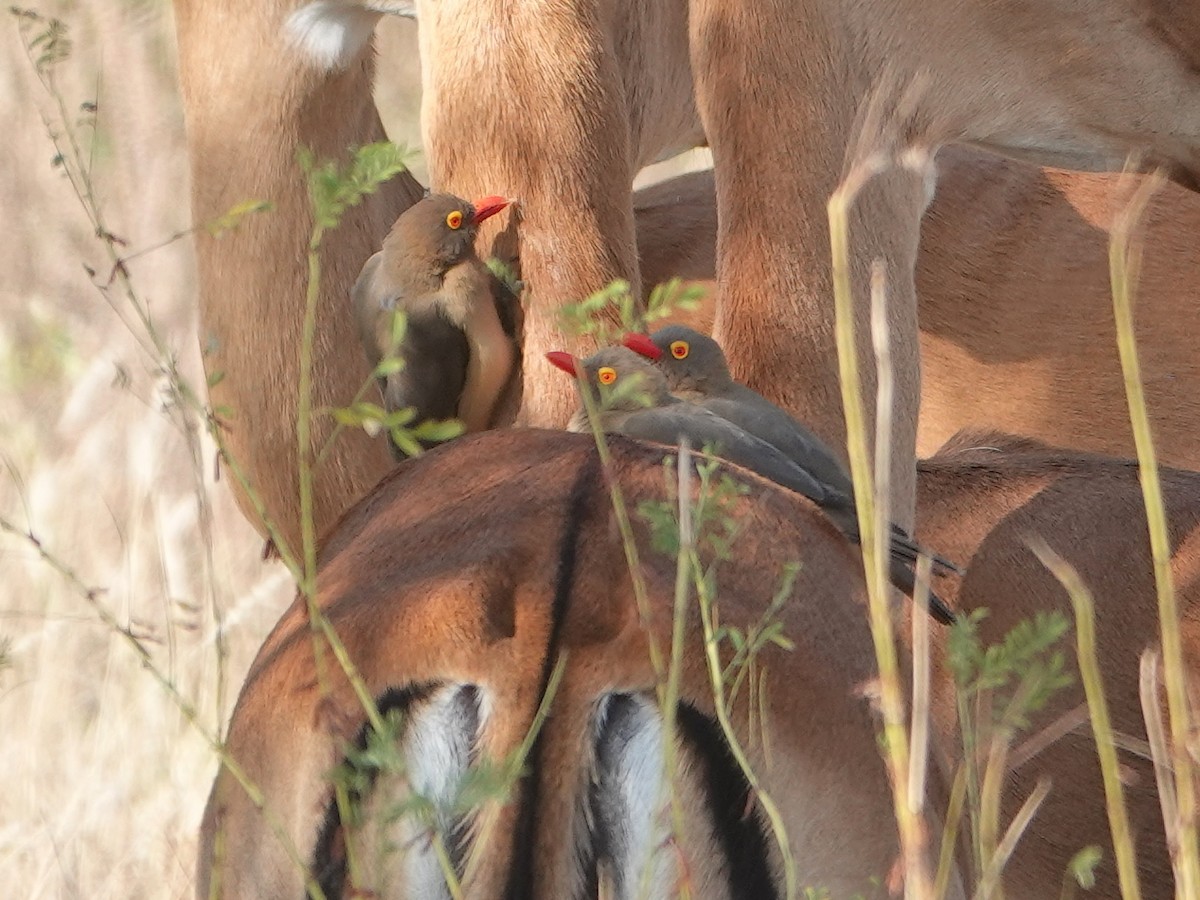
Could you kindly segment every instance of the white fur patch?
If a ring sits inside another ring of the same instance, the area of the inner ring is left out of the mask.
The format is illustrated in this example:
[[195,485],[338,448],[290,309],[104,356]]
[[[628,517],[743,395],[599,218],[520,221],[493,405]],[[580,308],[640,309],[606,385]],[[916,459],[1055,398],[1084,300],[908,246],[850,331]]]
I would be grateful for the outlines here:
[[914,172],[923,179],[924,198],[921,215],[930,207],[935,195],[938,177],[936,165],[936,154],[939,147],[928,148],[914,146],[906,149],[900,155],[899,162],[902,167]]
[[290,13],[285,22],[284,31],[287,42],[325,70],[344,69],[359,54],[370,39],[380,18],[386,14],[412,18],[416,16],[414,0],[365,0],[358,2],[351,0],[315,0]]
[[[408,766],[408,776],[412,790],[432,804],[439,829],[445,834],[453,824],[453,808],[461,782],[469,768],[471,747],[475,740],[474,723],[462,720],[460,701],[461,685],[451,685],[440,690],[425,704],[414,711],[405,733],[404,748]],[[409,896],[424,898],[451,898],[435,851],[418,824],[406,816],[402,826],[408,849],[404,862],[405,880]]]
[[607,763],[600,775],[600,790],[607,794],[609,814],[617,817],[603,823],[613,844],[617,895],[623,900],[640,897],[669,898],[677,875],[673,856],[660,850],[665,831],[659,816],[665,797],[662,720],[657,707],[643,698],[631,697],[635,705],[623,724],[619,742],[613,743],[613,734],[605,736],[603,732],[612,726],[609,702],[603,704],[597,724],[601,742],[607,744]]

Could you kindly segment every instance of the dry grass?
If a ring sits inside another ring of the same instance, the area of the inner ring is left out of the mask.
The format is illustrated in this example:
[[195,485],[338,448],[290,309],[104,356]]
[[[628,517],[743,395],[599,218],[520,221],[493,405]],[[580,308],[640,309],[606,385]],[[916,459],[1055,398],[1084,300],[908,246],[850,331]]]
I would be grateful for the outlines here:
[[[217,724],[214,626],[203,581],[195,479],[184,440],[163,412],[162,377],[84,270],[84,263],[102,269],[103,254],[68,183],[55,168],[40,112],[52,110],[22,51],[14,20],[5,13],[0,23],[0,107],[6,110],[5,164],[0,167],[0,200],[9,226],[0,248],[0,516],[33,534],[88,585],[104,589],[98,602],[145,639],[155,664],[197,705],[209,730]],[[12,667],[0,674],[0,883],[22,898],[183,897],[191,893],[197,823],[216,765],[211,753],[126,644],[98,621],[95,610],[26,543],[7,535],[0,536],[0,639],[11,638]],[[75,50],[61,71],[63,91],[73,111],[85,100],[99,99],[94,177],[110,226],[134,249],[152,245],[190,226],[185,142],[174,65],[174,31],[167,2],[41,4],[38,12],[64,17],[71,27]],[[263,635],[293,593],[284,568],[259,561],[261,542],[236,511],[224,486],[213,482],[213,447],[206,442],[203,483],[215,510],[216,593],[226,613],[231,652],[227,679],[236,687]],[[200,384],[194,267],[190,245],[184,240],[132,262],[132,275],[189,379]],[[395,105],[410,117],[416,104]]]
[[[0,167],[0,204],[8,224],[0,258],[0,517],[33,534],[87,585],[102,589],[98,602],[143,639],[155,663],[200,710],[205,728],[217,727],[215,632],[203,573],[196,479],[183,438],[163,410],[163,377],[83,267],[103,268],[104,255],[67,180],[50,164],[54,153],[40,114],[53,111],[23,52],[15,21],[5,13],[0,20],[0,108],[6,109],[5,164]],[[0,883],[22,898],[189,897],[199,816],[217,764],[210,751],[120,636],[100,623],[96,610],[25,541],[0,533],[0,640],[11,639],[12,668],[0,671]],[[34,9],[69,23],[75,49],[61,71],[61,87],[71,110],[94,98],[100,103],[93,176],[109,225],[134,250],[156,244],[191,225],[183,121],[176,82],[173,21],[166,0],[46,0]],[[240,517],[223,485],[213,482],[213,446],[205,440],[202,484],[215,513],[216,596],[223,607],[231,653],[226,672],[231,689],[219,718],[223,724],[254,651],[294,590],[282,566],[260,562],[261,541]],[[131,263],[132,277],[188,378],[200,385],[194,259],[185,239]],[[380,104],[392,138],[415,146],[419,138],[415,25],[388,21],[382,27]]]

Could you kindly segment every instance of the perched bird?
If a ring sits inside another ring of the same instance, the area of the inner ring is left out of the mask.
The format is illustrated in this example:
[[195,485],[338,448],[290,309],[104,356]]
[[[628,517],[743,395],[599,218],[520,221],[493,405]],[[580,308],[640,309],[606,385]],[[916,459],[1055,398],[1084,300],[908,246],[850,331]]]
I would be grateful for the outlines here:
[[[397,219],[381,248],[363,267],[351,293],[359,334],[368,360],[373,368],[385,357],[399,356],[405,367],[380,379],[387,410],[416,407],[418,420],[460,418],[468,431],[486,430],[496,404],[515,366],[515,347],[503,324],[492,290],[495,279],[473,248],[478,225],[513,202],[499,197],[486,197],[473,204],[449,194],[432,194],[410,207]],[[407,315],[407,328],[399,345],[393,345],[393,313],[398,309]]]
[[[665,374],[654,364],[625,347],[609,347],[582,361],[567,353],[557,351],[546,354],[550,362],[568,374],[581,376],[590,389],[603,431],[674,446],[685,437],[698,448],[709,445],[717,456],[750,470],[813,501],[853,543],[860,541],[855,505],[850,495],[817,477],[770,444],[710,410],[672,395]],[[953,565],[919,548],[903,531],[893,526],[890,538],[890,578],[893,584],[911,596],[916,585],[912,567],[921,552],[931,556],[938,571],[954,570]],[[941,622],[953,622],[954,614],[935,594],[930,597],[930,613]],[[567,430],[586,433],[592,430],[585,405],[573,415]]]
[[[807,427],[756,392],[734,380],[721,347],[713,338],[682,325],[669,325],[649,336],[633,333],[624,335],[623,344],[653,362],[663,372],[671,395],[702,407],[734,424],[775,448],[823,484],[852,499],[854,492],[850,474],[830,448]],[[960,572],[956,566],[935,556],[934,565],[944,571]],[[907,538],[907,533],[893,524],[892,533]]]
[[631,333],[624,335],[623,344],[653,362],[665,375],[669,390],[675,396],[703,407],[724,418],[773,446],[821,481],[852,497],[853,487],[850,475],[832,450],[808,428],[753,390],[735,381],[730,373],[724,353],[715,339],[681,325],[669,325],[650,335]]

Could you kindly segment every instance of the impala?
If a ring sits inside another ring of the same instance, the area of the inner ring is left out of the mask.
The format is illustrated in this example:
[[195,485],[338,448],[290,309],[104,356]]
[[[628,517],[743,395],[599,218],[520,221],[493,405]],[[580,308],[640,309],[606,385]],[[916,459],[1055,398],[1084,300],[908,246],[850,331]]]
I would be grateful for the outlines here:
[[[1055,0],[1034,7],[995,0],[972,0],[948,10],[943,0],[875,0],[867,4],[697,1],[691,4],[572,0],[513,5],[490,0],[321,5],[176,1],[176,18],[192,166],[193,216],[202,222],[249,198],[271,199],[277,212],[248,223],[233,240],[197,239],[203,344],[215,402],[231,412],[227,441],[285,538],[299,536],[294,429],[304,252],[310,229],[304,184],[293,162],[298,144],[330,157],[382,135],[371,97],[370,33],[380,10],[419,10],[425,86],[425,135],[435,186],[461,194],[498,191],[524,199],[520,246],[527,291],[524,420],[538,425],[565,420],[572,399],[541,357],[552,345],[580,351],[555,330],[555,310],[620,276],[641,282],[629,182],[644,163],[707,139],[714,149],[722,229],[718,242],[722,301],[715,328],[743,381],[807,419],[831,445],[841,446],[841,412],[836,390],[825,200],[850,163],[880,146],[967,141],[1031,159],[1079,167],[1120,167],[1131,148],[1190,182],[1200,130],[1200,80],[1195,76],[1200,15],[1192,5],[1156,0]],[[893,172],[866,189],[852,222],[855,283],[860,295],[867,262],[878,254],[889,258],[894,351],[900,382],[893,477],[902,521],[912,485],[911,454],[917,427],[917,311],[912,294],[919,214],[928,196],[924,178]],[[356,273],[418,189],[410,178],[382,190],[326,240],[314,361],[318,407],[343,404],[366,380],[342,305]],[[347,432],[317,473],[316,524],[321,532],[388,468],[384,442]],[[976,175],[969,164],[942,177],[944,226],[938,234],[985,230],[998,220],[978,214],[969,191]],[[1051,216],[1016,232],[1053,262],[1058,249]],[[1018,295],[1039,285],[1015,272],[1003,274],[1003,288]],[[507,227],[483,251],[514,255],[513,230]],[[331,18],[345,27],[328,40],[304,41]],[[965,313],[945,327],[963,335],[975,326]],[[1020,315],[1029,322],[1043,310],[1030,299]],[[922,293],[939,290],[939,276],[923,278]],[[962,259],[940,277],[954,284]],[[243,500],[243,507],[261,529],[259,511]],[[992,275],[974,256],[965,267]]]
[[[683,879],[697,897],[781,897],[781,859],[766,818],[716,723],[700,618],[689,603],[675,738],[684,833],[664,845],[663,714],[657,703],[647,638],[669,645],[676,561],[649,548],[647,523],[632,517],[650,606],[642,619],[596,451],[590,438],[530,429],[475,435],[402,464],[343,519],[321,548],[319,601],[379,709],[403,713],[404,774],[379,774],[353,788],[364,819],[344,822],[328,776],[368,731],[360,700],[327,653],[323,690],[303,603],[297,602],[268,637],[243,687],[229,732],[228,753],[261,793],[268,819],[226,768],[218,776],[203,820],[197,897],[301,897],[306,866],[328,896],[447,897],[438,846],[469,897],[595,897],[672,896]],[[891,875],[898,851],[891,797],[867,698],[876,673],[857,554],[813,505],[742,470],[730,470],[748,491],[725,510],[738,527],[731,556],[716,568],[720,625],[745,629],[762,618],[788,561],[801,563],[791,596],[776,613],[792,649],[771,644],[761,652],[762,692],[752,728],[743,692],[731,718],[762,788],[777,803],[801,883],[848,897]],[[969,437],[922,465],[917,535],[970,567],[963,580],[943,586],[960,609],[990,608],[983,635],[991,642],[1037,610],[1070,607],[1065,594],[1025,545],[1029,535],[1042,535],[1096,591],[1098,635],[1114,729],[1145,739],[1138,696],[1138,654],[1156,639],[1154,593],[1135,467],[1123,461],[1051,450],[990,434]],[[1009,776],[1003,798],[1009,814],[1041,773],[1052,777],[1051,791],[1005,873],[1011,897],[1059,898],[1065,864],[1085,844],[1109,845],[1091,733],[1077,722]],[[942,629],[934,629],[931,769],[925,804],[934,859],[949,780],[962,754]],[[1134,754],[1122,754],[1144,897],[1170,898],[1172,886],[1151,764]],[[1196,647],[1198,584],[1187,576],[1200,561],[1200,474],[1166,471],[1164,486],[1175,541],[1185,646]],[[519,781],[507,796],[464,805],[455,788],[471,768],[510,757],[526,736],[559,659],[564,672]],[[665,496],[662,449],[613,437],[611,472],[630,509]],[[1078,681],[1033,720],[1037,730],[1080,706]],[[960,897],[973,874],[965,851],[956,855],[950,895]],[[387,815],[416,792],[429,805],[425,820]],[[1098,868],[1097,897],[1117,895],[1110,851]]]
[[[200,337],[212,403],[225,423],[224,440],[231,456],[244,471],[264,511],[293,550],[298,548],[301,528],[296,431],[301,339],[312,219],[305,179],[295,155],[302,145],[321,158],[342,158],[349,148],[385,137],[371,97],[372,61],[366,54],[348,69],[331,75],[315,71],[279,40],[280,10],[220,0],[182,0],[175,4],[181,82],[191,163],[193,221],[207,223],[247,200],[271,201],[271,212],[246,218],[234,234],[218,240],[201,229],[195,237],[200,287]],[[396,216],[424,193],[414,179],[405,173],[347,214],[341,227],[325,237],[313,363],[314,407],[346,406],[369,376],[357,343],[353,318],[347,314],[348,295],[361,266],[378,248]],[[347,431],[337,440],[316,474],[313,517],[319,534],[393,465],[386,443],[359,431]],[[262,514],[234,477],[225,475],[249,520],[265,534]],[[328,416],[316,418],[312,445],[323,446],[334,424]]]
[[[893,163],[859,195],[851,223],[857,330],[866,347],[866,280],[870,261],[881,256],[889,263],[889,316],[897,389],[892,484],[901,523],[911,511],[920,386],[914,277],[920,215],[927,201],[930,171],[921,163],[945,143],[966,142],[1047,164],[1096,169],[1118,169],[1132,151],[1194,188],[1200,164],[1200,9],[1166,0],[1053,0],[1033,6],[1000,0],[881,0],[852,4],[822,0],[698,0],[665,4],[618,0],[565,0],[520,4],[489,0],[419,0],[388,4],[308,4],[288,22],[292,41],[327,48],[318,63],[334,67],[355,59],[381,10],[407,7],[418,14],[424,92],[422,121],[432,180],[438,188],[469,196],[495,190],[524,200],[519,250],[527,286],[522,421],[558,425],[569,413],[570,395],[550,379],[542,354],[558,343],[556,309],[619,276],[639,283],[629,182],[643,164],[706,137],[714,156],[719,222],[717,250],[721,299],[714,326],[740,380],[794,412],[803,412],[826,441],[840,447],[843,429],[836,364],[826,200],[845,174]],[[872,372],[863,389],[874,398]]]

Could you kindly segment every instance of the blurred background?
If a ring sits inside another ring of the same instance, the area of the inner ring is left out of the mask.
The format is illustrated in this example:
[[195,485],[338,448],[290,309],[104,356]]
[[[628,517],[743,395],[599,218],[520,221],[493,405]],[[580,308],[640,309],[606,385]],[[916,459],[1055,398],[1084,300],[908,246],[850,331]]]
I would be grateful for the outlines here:
[[[223,484],[214,481],[213,446],[204,438],[200,466],[194,465],[185,438],[165,410],[164,379],[119,293],[97,289],[85,266],[103,283],[111,267],[77,196],[59,168],[45,121],[57,117],[56,100],[41,86],[7,7],[0,19],[0,103],[6,112],[0,202],[5,224],[0,242],[0,520],[35,537],[84,587],[100,589],[93,599],[138,637],[210,734],[226,717],[256,647],[294,593],[284,566],[260,561],[262,542],[237,512]],[[0,671],[0,882],[13,897],[190,897],[196,827],[217,764],[206,744],[124,639],[101,621],[85,590],[46,562],[28,539],[0,532],[0,637],[8,665]],[[175,36],[170,4],[164,0],[45,2],[30,8],[68,23],[73,49],[56,76],[71,118],[86,101],[97,101],[92,175],[108,227],[135,251],[157,245],[191,226],[185,140],[175,69]],[[190,242],[184,238],[130,262],[133,284],[192,385],[203,385],[197,344],[195,271]],[[389,21],[383,25],[388,74],[380,96],[394,139],[417,145],[420,90],[414,22]],[[206,575],[200,501],[212,504],[212,579]],[[212,603],[224,609],[230,658],[218,664]],[[216,709],[219,665],[227,683],[222,711]]]
[[[205,741],[118,629],[125,629],[149,650],[154,667],[194,710],[198,725],[211,735],[224,724],[256,647],[294,593],[284,566],[261,561],[262,541],[242,519],[215,473],[213,445],[202,435],[198,463],[168,404],[163,373],[119,291],[101,289],[112,267],[77,194],[58,166],[49,131],[63,110],[70,121],[92,118],[81,105],[96,101],[95,126],[79,127],[106,226],[126,243],[125,254],[154,247],[128,264],[132,280],[157,329],[193,386],[203,385],[196,335],[195,269],[189,239],[169,240],[191,226],[184,128],[176,79],[174,23],[167,0],[48,0],[30,8],[69,26],[71,54],[55,71],[64,110],[40,82],[19,36],[18,19],[6,9],[0,19],[0,108],[6,109],[0,185],[0,605],[0,882],[10,895],[26,898],[190,897],[197,824],[217,764]],[[392,19],[381,24],[378,102],[391,138],[419,149],[419,72],[415,22]],[[642,174],[640,184],[707,163],[699,152]],[[222,610],[229,656],[219,661],[213,606]],[[211,541],[201,526],[207,508],[212,514]],[[419,154],[413,169],[426,180]],[[102,624],[101,609],[117,626]]]

